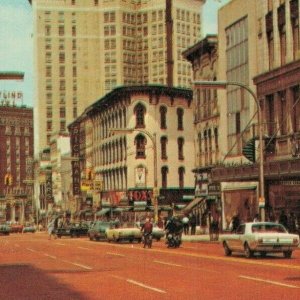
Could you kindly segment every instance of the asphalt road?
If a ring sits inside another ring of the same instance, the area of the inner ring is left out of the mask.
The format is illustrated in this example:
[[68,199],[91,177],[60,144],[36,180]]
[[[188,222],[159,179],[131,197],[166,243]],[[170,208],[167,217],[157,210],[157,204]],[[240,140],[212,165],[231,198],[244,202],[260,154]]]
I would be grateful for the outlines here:
[[153,243],[153,249],[143,249],[141,244],[118,244],[90,241],[86,238],[73,239],[67,238],[48,240],[46,234],[42,233],[34,234],[12,234],[8,236],[0,236],[0,299],[75,299],[211,299],[300,299],[300,250],[294,251],[292,259],[285,259],[280,255],[247,259],[242,256],[225,257],[221,245],[206,243],[184,243],[180,249],[167,249],[163,241]]

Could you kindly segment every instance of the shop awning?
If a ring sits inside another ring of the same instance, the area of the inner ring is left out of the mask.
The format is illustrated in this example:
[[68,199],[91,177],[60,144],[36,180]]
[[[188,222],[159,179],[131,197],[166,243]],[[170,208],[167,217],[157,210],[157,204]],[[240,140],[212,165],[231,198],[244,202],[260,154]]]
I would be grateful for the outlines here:
[[106,214],[106,213],[110,211],[110,208],[104,208],[102,209],[96,213],[96,216],[102,216]]
[[205,198],[201,197],[202,198],[196,198],[184,207],[183,211],[186,212],[187,212],[191,211],[194,207],[198,205],[203,201],[205,202],[206,201]]
[[158,210],[159,209],[161,211],[172,211],[172,207],[168,206],[159,206]]
[[178,204],[174,205],[174,208],[177,209],[181,210],[182,209],[187,205],[184,204]]
[[182,199],[185,203],[186,202],[194,200],[195,196],[193,195],[183,195]]
[[146,206],[137,206],[133,208],[133,210],[134,212],[139,211],[146,211]]
[[125,210],[122,208],[116,207],[118,208],[113,208],[113,212],[122,212]]

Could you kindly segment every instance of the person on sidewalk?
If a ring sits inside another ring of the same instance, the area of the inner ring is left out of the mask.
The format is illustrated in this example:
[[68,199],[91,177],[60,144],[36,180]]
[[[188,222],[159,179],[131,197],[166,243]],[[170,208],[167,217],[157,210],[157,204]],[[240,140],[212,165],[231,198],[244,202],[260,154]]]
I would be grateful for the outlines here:
[[54,228],[55,228],[54,226],[55,220],[53,217],[49,222],[47,226],[48,232],[48,239],[51,240],[51,238],[54,233]]
[[197,224],[196,220],[196,217],[194,213],[192,213],[190,217],[191,234],[191,235],[195,235],[196,233],[196,222]]
[[189,218],[185,215],[182,220],[184,232],[185,235],[188,235],[189,233]]

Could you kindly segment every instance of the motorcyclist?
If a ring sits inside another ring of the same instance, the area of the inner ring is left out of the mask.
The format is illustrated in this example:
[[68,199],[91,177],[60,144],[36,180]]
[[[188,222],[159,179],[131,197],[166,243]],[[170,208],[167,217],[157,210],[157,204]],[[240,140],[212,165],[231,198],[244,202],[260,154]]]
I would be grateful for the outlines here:
[[166,232],[166,240],[168,244],[168,236],[171,235],[177,240],[179,244],[178,247],[181,243],[181,237],[183,229],[183,225],[181,221],[177,218],[176,217],[172,217],[167,223],[165,228]]
[[[151,223],[149,218],[146,218],[145,223],[142,225],[141,230],[143,232],[144,240],[144,247],[143,245],[144,249],[147,243],[147,239],[152,238],[149,236],[151,236],[153,229],[153,224]],[[148,246],[151,248],[151,245]]]

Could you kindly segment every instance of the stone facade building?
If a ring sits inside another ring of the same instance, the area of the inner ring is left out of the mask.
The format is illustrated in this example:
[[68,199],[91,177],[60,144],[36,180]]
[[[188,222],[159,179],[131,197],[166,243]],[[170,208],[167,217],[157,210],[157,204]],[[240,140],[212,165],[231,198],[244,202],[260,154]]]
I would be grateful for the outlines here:
[[[218,37],[217,68],[216,77],[212,78],[203,72],[201,76],[197,76],[197,61],[200,61],[203,68],[208,64],[200,59],[205,57],[205,51],[201,52],[191,49],[191,53],[187,52],[187,58],[193,62],[194,80],[212,80],[232,82],[239,82],[254,92],[254,97],[244,89],[234,85],[227,85],[225,89],[217,91],[219,116],[217,120],[220,130],[218,143],[219,147],[219,160],[213,161],[210,170],[210,182],[220,185],[220,195],[222,202],[222,221],[223,229],[227,229],[234,214],[239,214],[241,221],[252,221],[257,211],[267,220],[277,220],[282,210],[288,215],[293,212],[299,222],[300,213],[299,180],[300,170],[299,139],[299,73],[299,0],[284,1],[262,0],[251,1],[233,0],[220,9],[218,15]],[[264,199],[259,199],[259,190],[260,176],[259,166],[261,159],[259,155],[257,106],[255,99],[259,104],[262,112],[263,142],[263,159]],[[251,139],[255,140],[252,150],[253,163],[244,157],[243,152]],[[196,98],[199,93],[204,103],[207,90],[200,90],[196,88],[194,92]],[[206,167],[206,161],[199,162],[200,170]],[[201,151],[196,146],[196,157],[201,157]]]
[[[85,201],[82,191],[83,183],[87,186],[93,181],[100,182],[100,206],[107,203],[112,206],[129,210],[127,217],[132,219],[132,212],[137,211],[153,213],[153,193],[157,193],[159,214],[161,210],[169,211],[176,208],[194,194],[194,177],[192,171],[194,164],[193,124],[192,95],[192,90],[152,85],[146,86],[121,87],[115,89],[86,109],[84,113],[69,126],[71,141],[71,155],[79,159],[78,172],[77,167],[78,162],[73,161],[73,182],[79,182],[79,189],[72,191]],[[120,129],[113,134],[110,130],[114,128]]]

